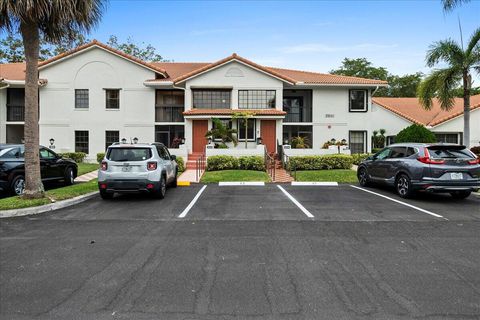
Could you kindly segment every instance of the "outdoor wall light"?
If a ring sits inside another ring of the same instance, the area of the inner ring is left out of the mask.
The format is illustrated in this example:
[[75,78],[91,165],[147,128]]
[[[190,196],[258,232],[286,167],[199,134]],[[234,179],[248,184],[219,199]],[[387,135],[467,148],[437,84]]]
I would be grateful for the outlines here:
[[185,138],[182,138],[181,140],[181,144],[185,144]]
[[136,144],[138,143],[139,139],[136,137],[133,138],[133,143]]
[[263,138],[259,137],[257,139],[257,144],[260,145],[262,144],[262,139]]
[[332,144],[335,144],[336,140],[335,138],[332,138],[331,141]]
[[54,146],[55,140],[54,138],[50,138],[49,142],[50,144],[50,149],[55,149],[55,144]]
[[343,145],[345,145],[347,141],[345,140],[347,139],[342,139],[341,141]]
[[208,138],[207,142],[208,140],[208,144],[211,144],[212,143],[212,139],[210,138]]
[[121,141],[122,144],[126,144],[127,141],[126,138],[122,138]]

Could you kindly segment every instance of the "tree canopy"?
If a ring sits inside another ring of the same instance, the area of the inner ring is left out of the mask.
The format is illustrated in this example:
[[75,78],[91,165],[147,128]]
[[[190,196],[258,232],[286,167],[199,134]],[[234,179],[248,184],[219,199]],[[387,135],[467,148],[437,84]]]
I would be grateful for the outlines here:
[[339,75],[359,77],[371,79],[382,80],[388,81],[389,85],[389,88],[380,88],[375,92],[375,96],[398,97],[415,97],[417,88],[422,79],[423,75],[421,72],[414,73],[401,76],[392,74],[388,72],[387,68],[383,67],[376,67],[369,61],[365,58],[346,58],[342,61],[342,65],[337,69],[331,70],[330,73]]
[[[42,61],[75,48],[91,41],[80,32],[69,37],[62,38],[54,42],[47,42],[44,37],[40,37],[40,46],[39,59]],[[130,36],[125,42],[118,40],[117,36],[111,35],[107,43],[108,45],[145,61],[164,61],[162,57],[152,45],[143,43],[136,44]],[[4,38],[0,39],[0,63],[6,63],[21,62],[25,61],[25,54],[21,36],[17,33],[7,32]]]

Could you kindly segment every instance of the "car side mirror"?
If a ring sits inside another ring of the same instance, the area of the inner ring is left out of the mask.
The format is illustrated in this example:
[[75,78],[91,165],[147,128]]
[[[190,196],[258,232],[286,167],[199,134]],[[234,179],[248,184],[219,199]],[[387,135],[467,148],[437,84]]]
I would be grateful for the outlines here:
[[170,159],[176,161],[177,158],[176,155],[170,155]]

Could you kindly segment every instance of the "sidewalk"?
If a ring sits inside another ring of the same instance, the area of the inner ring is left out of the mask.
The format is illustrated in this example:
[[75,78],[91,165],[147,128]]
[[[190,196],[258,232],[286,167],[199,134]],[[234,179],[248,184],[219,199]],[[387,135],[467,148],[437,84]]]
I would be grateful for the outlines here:
[[75,182],[87,182],[97,178],[98,176],[98,172],[99,171],[95,170],[77,177],[75,180]]

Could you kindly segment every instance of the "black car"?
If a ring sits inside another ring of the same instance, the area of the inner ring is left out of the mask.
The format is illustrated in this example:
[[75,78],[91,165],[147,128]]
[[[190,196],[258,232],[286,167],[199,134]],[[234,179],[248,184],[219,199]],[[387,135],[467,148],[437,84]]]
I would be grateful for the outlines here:
[[358,168],[357,174],[360,185],[365,186],[371,183],[380,183],[393,186],[401,197],[408,198],[418,191],[433,192],[444,192],[449,193],[455,198],[463,199],[469,196],[471,192],[480,190],[480,160],[464,146],[451,144],[434,144],[407,143],[391,145],[362,161]]
[[[0,144],[0,191],[20,195],[23,193],[25,183],[24,162],[24,145],[18,144]],[[78,167],[74,160],[63,158],[48,148],[41,146],[39,151],[40,155],[40,159],[41,177],[43,182],[56,181],[64,181],[65,185],[72,185],[77,175]]]

